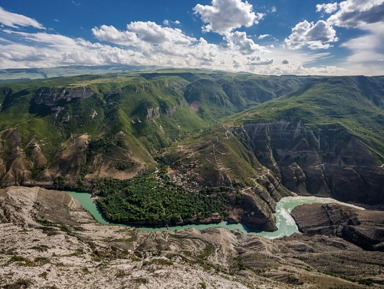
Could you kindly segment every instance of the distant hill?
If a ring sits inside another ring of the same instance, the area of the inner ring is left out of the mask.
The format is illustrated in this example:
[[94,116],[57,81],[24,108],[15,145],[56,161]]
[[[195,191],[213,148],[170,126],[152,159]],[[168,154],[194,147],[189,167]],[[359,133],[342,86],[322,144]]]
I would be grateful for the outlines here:
[[117,65],[106,65],[102,66],[66,66],[50,68],[28,68],[6,69],[0,69],[0,82],[31,80],[36,79],[45,79],[55,77],[64,77],[69,76],[88,75],[101,74],[122,72],[143,71],[153,70],[157,68],[153,66],[139,66]]
[[193,70],[170,70],[165,70],[65,77],[3,83],[0,87],[0,179],[3,187],[14,185],[30,185],[87,191],[101,194],[99,204],[106,216],[115,221],[155,225],[228,220],[232,222],[242,222],[254,228],[274,230],[273,213],[276,200],[292,192],[335,197],[342,200],[370,205],[384,205],[384,77],[324,77],[264,76]]

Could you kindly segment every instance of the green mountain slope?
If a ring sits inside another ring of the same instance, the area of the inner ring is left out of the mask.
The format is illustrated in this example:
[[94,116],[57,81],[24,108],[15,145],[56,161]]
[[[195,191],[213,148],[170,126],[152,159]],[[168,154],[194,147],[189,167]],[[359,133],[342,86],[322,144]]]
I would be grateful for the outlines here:
[[[384,77],[330,77],[262,76],[187,70],[161,70],[163,71],[80,76],[21,82],[5,83],[0,86],[0,180],[3,187],[13,185],[32,185],[90,191],[101,195],[100,207],[111,219],[130,223],[155,224],[219,221],[223,218],[232,222],[242,222],[251,227],[270,230],[275,229],[273,213],[276,201],[293,191],[300,194],[330,195],[341,200],[369,204],[384,204],[384,109]],[[203,202],[206,209],[200,210],[197,204]],[[147,212],[142,217],[132,212]]]
[[[371,78],[361,77],[336,77],[334,78],[315,78],[293,93],[269,101],[228,120],[207,136],[202,136],[196,141],[183,147],[178,147],[168,153],[169,164],[182,173],[186,173],[177,164],[189,163],[189,170],[199,171],[208,170],[200,180],[202,184],[209,183],[223,183],[229,186],[247,182],[259,196],[266,187],[271,196],[278,194],[283,187],[300,194],[313,194],[334,197],[341,200],[373,205],[384,203],[384,130],[383,121],[384,113],[382,103],[384,96],[384,77]],[[276,181],[261,185],[256,176],[261,176],[263,170],[268,171]],[[213,149],[205,150],[195,145],[199,142],[220,147],[219,153],[212,157]],[[239,143],[234,150],[225,146],[229,139],[236,139]],[[223,165],[206,165],[206,161],[214,159]],[[224,165],[223,159],[230,159],[230,164]],[[180,162],[173,162],[176,155]],[[244,159],[243,149],[248,157]],[[214,176],[206,181],[207,176]],[[244,169],[250,167],[250,172]],[[192,157],[188,157],[192,150]]]

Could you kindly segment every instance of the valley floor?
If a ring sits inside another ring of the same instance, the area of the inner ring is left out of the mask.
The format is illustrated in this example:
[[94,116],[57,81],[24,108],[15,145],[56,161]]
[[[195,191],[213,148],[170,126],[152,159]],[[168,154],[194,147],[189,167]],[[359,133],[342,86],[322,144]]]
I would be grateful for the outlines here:
[[213,228],[202,231],[192,229],[181,231],[145,232],[126,227],[99,225],[69,194],[37,188],[11,187],[0,191],[0,288],[7,288],[384,288],[384,253],[379,251],[366,251],[357,246],[338,237],[321,235],[308,236],[297,234],[277,240],[269,240],[235,231],[231,232],[222,228]]

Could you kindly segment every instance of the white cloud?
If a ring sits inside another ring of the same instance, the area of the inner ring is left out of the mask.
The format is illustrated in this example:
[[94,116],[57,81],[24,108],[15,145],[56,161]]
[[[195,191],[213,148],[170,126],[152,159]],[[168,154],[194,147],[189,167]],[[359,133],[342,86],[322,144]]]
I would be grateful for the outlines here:
[[346,0],[339,4],[340,9],[333,15],[328,19],[328,23],[341,27],[354,28],[358,27],[362,25],[376,23],[380,22],[384,22],[384,0]]
[[44,26],[34,19],[18,14],[6,11],[1,7],[0,8],[0,23],[6,26],[14,28],[19,28],[20,26],[25,27],[31,26],[32,27],[39,29],[45,29]]
[[252,39],[248,38],[246,32],[242,32],[234,31],[236,32],[228,33],[224,38],[230,47],[239,51],[243,54],[252,54],[256,52],[262,53],[267,51],[265,48],[255,43]]
[[247,65],[252,67],[252,66],[269,65],[273,64],[274,60],[273,59],[263,58],[259,56],[255,56],[257,57],[250,57],[249,56]]
[[384,73],[384,67],[380,61],[384,56],[384,0],[371,0],[367,1],[359,0],[346,0],[339,3],[339,10],[328,18],[327,22],[331,25],[339,27],[352,28],[358,29],[364,32],[363,35],[344,41],[340,46],[349,50],[350,52],[341,65],[352,68],[351,70],[356,71],[360,74],[375,75]]
[[212,0],[212,6],[198,4],[193,9],[195,14],[200,14],[202,21],[209,24],[203,26],[203,31],[208,32],[212,31],[223,35],[228,33],[235,29],[243,26],[248,27],[258,23],[265,15],[261,13],[255,13],[253,10],[253,6],[247,2],[242,2],[242,0]]
[[[51,67],[71,65],[103,65],[114,64],[167,66],[185,68],[198,68],[217,69],[231,71],[246,71],[263,74],[300,73],[309,74],[307,69],[298,70],[297,67],[304,65],[303,59],[311,62],[319,56],[286,50],[277,49],[260,52],[252,48],[253,42],[249,42],[251,54],[245,54],[247,45],[240,45],[235,46],[209,43],[204,38],[196,39],[187,45],[179,43],[174,43],[169,40],[158,45],[152,45],[139,39],[133,45],[122,48],[100,43],[92,43],[81,38],[75,39],[56,34],[44,33],[29,33],[10,30],[6,33],[12,34],[11,40],[0,42],[0,68],[43,67]],[[248,38],[243,33],[233,33],[239,44],[247,43]],[[105,26],[103,32],[112,31],[113,35],[112,40],[123,32],[113,29],[109,26]],[[290,63],[283,65],[282,61],[289,56]],[[103,37],[108,38],[104,33]]]
[[271,36],[270,34],[262,34],[258,36],[258,40],[259,38],[260,40]]
[[298,49],[306,46],[313,50],[320,49],[326,49],[332,46],[330,43],[338,41],[335,29],[325,21],[321,20],[315,23],[304,20],[296,25],[292,30],[291,35],[284,41],[290,49]]
[[238,69],[242,67],[241,66],[239,62],[234,59],[233,59],[232,63],[233,61],[233,67],[234,69]]
[[[319,21],[315,23],[306,21],[300,22],[292,29],[292,34],[284,41],[290,49],[296,49],[307,47],[314,50],[319,49],[329,48],[333,42],[340,41],[337,37],[335,28],[341,27],[360,30],[364,34],[354,38],[346,40],[339,46],[349,50],[349,53],[342,59],[338,60],[338,69],[329,67],[314,67],[308,68],[309,63],[307,62],[306,71],[316,71],[323,74],[355,74],[378,75],[384,74],[384,67],[381,59],[384,59],[384,0],[345,0],[338,3],[320,4],[316,5],[317,12],[323,12],[328,14],[332,14],[328,19]],[[293,69],[291,63],[285,65]]]
[[[305,52],[298,50],[290,50],[280,46],[266,48],[256,43],[244,32],[232,31],[225,34],[221,43],[216,44],[210,43],[203,38],[198,39],[187,35],[179,29],[159,25],[152,22],[133,22],[127,25],[127,29],[123,31],[119,30],[112,26],[104,25],[91,29],[97,41],[93,43],[80,38],[72,38],[53,33],[48,30],[44,33],[33,33],[21,32],[17,28],[9,29],[3,29],[0,41],[0,68],[45,67],[52,67],[70,65],[104,65],[113,64],[166,66],[184,68],[202,68],[232,71],[245,71],[263,74],[353,74],[353,72],[340,68],[326,66],[322,67],[315,66],[323,59],[329,57],[329,53]],[[358,41],[345,43],[354,52],[349,60],[359,66],[357,58],[368,56],[361,53],[365,49],[357,47]],[[309,23],[307,39],[315,39],[316,27],[321,30],[319,24]],[[376,39],[375,46],[379,50],[384,44]],[[384,59],[384,55],[376,53],[377,59]],[[361,41],[374,41],[370,37]],[[326,40],[328,37],[322,37],[319,41]],[[304,45],[317,45],[314,43],[308,43]],[[383,39],[381,34],[375,34]],[[312,29],[312,34],[308,32]]]
[[0,68],[15,68],[28,67],[32,68],[41,67],[52,67],[70,65],[100,65],[116,63],[135,64],[139,64],[136,60],[143,55],[131,50],[126,50],[97,43],[93,43],[80,39],[73,39],[62,35],[45,33],[28,33],[9,31],[5,31],[8,33],[13,33],[13,40],[16,36],[19,42],[10,42],[0,46]]
[[120,45],[127,45],[125,46],[136,45],[139,41],[139,40],[137,36],[134,32],[128,31],[120,31],[116,29],[116,28],[112,26],[103,25],[99,28],[96,27],[92,28],[92,32],[97,39],[101,41],[105,41],[113,43]]
[[173,24],[178,25],[179,25],[182,23],[178,20],[173,21],[166,19],[162,21],[164,22],[162,23],[166,26],[169,26]]
[[338,4],[336,1],[335,3],[319,4],[316,5],[316,12],[320,12],[324,11],[325,13],[330,14],[334,12],[338,9]]
[[96,27],[92,29],[94,35],[98,40],[105,41],[120,45],[129,46],[145,45],[144,43],[151,45],[157,45],[167,43],[171,43],[181,45],[188,45],[197,39],[185,35],[180,29],[161,26],[153,22],[143,22],[139,21],[137,22],[133,22],[127,25],[127,31],[120,31],[115,28],[116,27],[103,25],[99,28]]
[[350,52],[349,56],[345,58],[344,66],[349,66],[354,70],[359,72],[359,74],[373,75],[384,74],[384,66],[381,60],[384,59],[384,26],[375,24],[366,24],[364,27],[366,34],[349,40],[341,44],[341,47],[347,48]]
[[180,29],[176,28],[163,27],[155,23],[150,21],[146,22],[137,21],[131,23],[127,26],[128,30],[134,33],[142,40],[149,43],[156,44],[160,44],[166,42],[171,42],[177,44],[187,45],[194,41],[195,39],[188,36],[183,33]]

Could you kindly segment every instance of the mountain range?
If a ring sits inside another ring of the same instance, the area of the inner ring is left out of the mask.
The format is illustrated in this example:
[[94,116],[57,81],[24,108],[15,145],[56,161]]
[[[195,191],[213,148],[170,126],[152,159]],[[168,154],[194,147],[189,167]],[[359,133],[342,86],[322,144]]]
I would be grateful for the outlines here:
[[270,76],[191,70],[163,70],[115,73],[5,82],[0,85],[0,182],[2,187],[19,185],[91,192],[99,196],[98,203],[105,216],[112,221],[153,226],[226,221],[241,222],[253,229],[276,230],[273,214],[276,202],[282,197],[294,194],[325,196],[371,208],[382,209],[384,202],[384,77],[350,76],[346,77],[298,76]]

